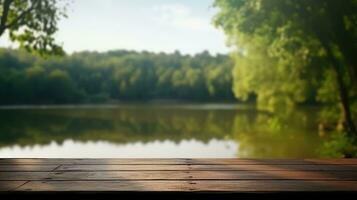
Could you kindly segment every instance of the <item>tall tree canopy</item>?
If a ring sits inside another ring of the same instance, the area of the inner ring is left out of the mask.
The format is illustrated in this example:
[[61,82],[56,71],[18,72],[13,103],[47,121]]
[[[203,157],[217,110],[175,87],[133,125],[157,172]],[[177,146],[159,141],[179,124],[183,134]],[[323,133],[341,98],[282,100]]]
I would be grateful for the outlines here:
[[55,54],[63,53],[62,47],[55,43],[54,35],[58,29],[57,27],[59,19],[65,16],[65,3],[57,0],[0,0],[0,37],[4,35],[8,30],[9,37],[12,41],[17,42],[23,47],[29,50],[34,50],[42,54],[48,53]]
[[337,1],[331,0],[216,0],[214,5],[220,10],[214,20],[215,25],[223,29],[228,36],[230,44],[238,48],[234,55],[236,62],[234,73],[234,91],[237,98],[245,99],[251,94],[257,94],[258,106],[274,110],[285,105],[292,105],[314,99],[336,107],[342,114],[342,120],[349,132],[356,132],[354,119],[357,109],[357,84],[356,80],[357,60],[357,0],[351,0]]

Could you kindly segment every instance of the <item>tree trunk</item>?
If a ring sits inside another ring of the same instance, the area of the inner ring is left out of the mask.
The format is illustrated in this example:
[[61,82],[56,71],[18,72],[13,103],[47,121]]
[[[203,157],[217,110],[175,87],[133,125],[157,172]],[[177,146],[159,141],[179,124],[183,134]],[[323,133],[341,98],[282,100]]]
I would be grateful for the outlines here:
[[343,110],[344,119],[349,133],[356,135],[356,127],[353,121],[350,107],[350,103],[348,91],[346,86],[343,80],[343,75],[344,75],[342,66],[340,66],[339,62],[334,56],[330,46],[326,43],[323,42],[323,45],[327,53],[327,56],[330,61],[337,76],[337,81],[339,89],[339,94]]
[[0,38],[1,36],[5,31],[7,27],[6,26],[7,19],[9,14],[10,6],[12,4],[12,0],[5,0],[2,4],[2,11],[0,19]]

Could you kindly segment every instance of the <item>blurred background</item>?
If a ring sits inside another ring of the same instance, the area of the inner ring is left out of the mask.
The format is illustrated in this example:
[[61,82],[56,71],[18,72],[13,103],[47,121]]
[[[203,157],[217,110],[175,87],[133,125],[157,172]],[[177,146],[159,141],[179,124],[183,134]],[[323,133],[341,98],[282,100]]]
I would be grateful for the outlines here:
[[332,158],[357,156],[356,126],[357,122],[357,55],[357,0],[347,0],[340,2],[332,0],[202,0],[198,1],[180,0],[100,0],[0,0],[0,157],[70,157],[83,158],[160,157],[213,157],[278,158]]

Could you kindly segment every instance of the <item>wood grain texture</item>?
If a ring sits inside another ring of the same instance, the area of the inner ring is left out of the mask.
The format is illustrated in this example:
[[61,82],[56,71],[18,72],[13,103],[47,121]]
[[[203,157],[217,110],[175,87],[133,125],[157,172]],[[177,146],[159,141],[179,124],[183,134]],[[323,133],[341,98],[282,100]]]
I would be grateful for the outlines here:
[[326,191],[330,192],[335,191],[357,191],[357,181],[318,181],[296,180],[278,180],[256,181],[245,181],[194,181],[192,186],[193,190],[198,191],[219,191],[246,192],[264,192],[297,191],[308,191],[312,192],[321,191]]
[[307,165],[311,164],[316,165],[322,165],[326,164],[335,165],[357,165],[357,159],[238,159],[234,158],[226,159],[222,158],[224,159],[192,159],[188,161],[191,164],[195,164],[206,165],[213,164],[215,165],[220,164],[225,165],[229,164],[234,165],[260,165],[264,164],[269,165]]
[[34,158],[30,159],[0,159],[0,165],[3,164],[35,164],[39,165],[50,164],[58,164],[56,165],[65,164],[81,164],[85,165],[98,164],[104,165],[108,164],[108,165],[112,164],[118,165],[122,164],[133,165],[147,164],[148,165],[153,164],[158,165],[156,164],[171,165],[188,164],[189,160],[190,159],[175,159],[171,158],[167,159],[151,159],[147,158],[141,159],[64,159],[59,159],[43,158],[35,159],[37,158]]
[[41,180],[357,180],[357,171],[281,171],[262,171],[258,172],[254,171],[139,171],[102,171],[80,172],[75,172],[72,171],[68,172],[12,172],[0,173],[0,180],[4,181],[7,180],[22,180],[26,181]]
[[191,185],[186,181],[32,181],[27,183],[21,187],[16,189],[16,191],[136,191],[140,192],[145,191],[188,191],[191,189],[187,186]]
[[168,165],[193,164],[195,165],[199,164],[204,165],[224,165],[228,164],[237,165],[259,165],[263,164],[276,165],[296,165],[317,164],[321,165],[325,164],[336,165],[357,165],[357,159],[237,159],[233,158],[229,159],[202,159],[180,158],[177,159],[173,158],[167,158],[163,159],[159,158],[125,159],[59,159],[44,158],[22,159],[8,159],[2,158],[0,161],[0,165],[3,164],[82,164],[86,165],[95,164],[110,164],[114,165],[121,164],[133,164],[137,165],[144,164],[148,165],[152,164],[159,165],[157,164]]
[[325,159],[321,160],[315,159],[295,160],[223,159],[185,159],[180,159],[0,159],[0,191],[20,191],[24,192],[41,191],[47,192],[70,191],[77,191],[94,192],[98,191],[131,192],[140,191],[153,192],[162,191],[185,192],[252,192],[256,193],[273,192],[293,192],[306,191],[310,192],[319,191],[325,192],[340,191],[357,192],[357,164],[356,159]]
[[40,171],[44,172],[51,171],[55,169],[61,165],[26,165],[11,165],[7,164],[5,165],[0,165],[0,173],[3,172],[20,171]]
[[16,189],[16,191],[141,191],[173,191],[177,192],[182,191],[202,191],[231,192],[252,192],[295,191],[329,191],[327,192],[336,191],[357,191],[357,181],[285,181],[270,180],[268,181],[191,181],[32,181],[25,184],[21,187]]
[[10,191],[15,189],[26,183],[26,181],[0,181],[0,192],[3,191]]
[[231,170],[260,171],[286,171],[299,170],[322,171],[326,171],[330,170],[337,171],[357,171],[357,165],[295,165],[270,165],[266,164],[256,165],[232,165],[228,164],[226,165],[62,165],[55,171],[114,171],[123,170],[134,171],[143,170],[147,171],[154,170],[192,170],[190,171],[199,170],[210,170],[227,171]]

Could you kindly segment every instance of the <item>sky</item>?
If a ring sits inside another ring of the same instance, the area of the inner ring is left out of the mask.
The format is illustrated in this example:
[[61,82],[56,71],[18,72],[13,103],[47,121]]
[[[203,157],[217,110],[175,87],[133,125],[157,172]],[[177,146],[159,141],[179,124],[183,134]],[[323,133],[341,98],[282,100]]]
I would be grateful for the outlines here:
[[[207,50],[212,53],[227,53],[229,49],[225,45],[226,40],[223,31],[216,29],[212,23],[212,18],[216,11],[212,6],[214,0],[71,0],[67,13],[69,18],[63,19],[59,22],[59,30],[55,36],[58,43],[62,45],[65,51],[69,53],[86,50],[103,52],[109,50],[124,49],[141,51],[144,50],[155,52],[165,52],[170,53],[177,50],[185,54],[193,54]],[[15,48],[16,44],[11,44],[5,36],[0,39],[0,46],[5,47],[11,47]]]

